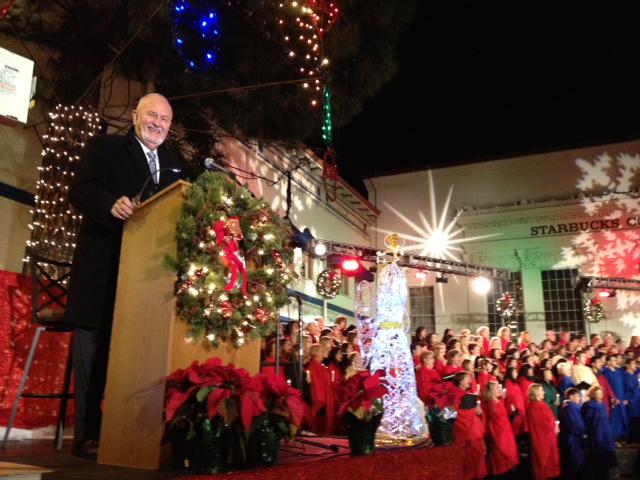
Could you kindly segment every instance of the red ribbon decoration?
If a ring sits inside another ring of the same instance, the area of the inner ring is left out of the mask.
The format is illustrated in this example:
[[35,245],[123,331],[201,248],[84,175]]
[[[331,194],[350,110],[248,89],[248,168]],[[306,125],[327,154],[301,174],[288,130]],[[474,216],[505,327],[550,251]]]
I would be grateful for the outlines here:
[[[236,254],[239,249],[235,238],[228,230],[224,221],[219,221],[214,224],[213,228],[216,235],[216,244],[222,247],[224,253],[229,262],[229,266],[231,277],[228,284],[222,289],[226,291],[230,291],[234,289],[238,275],[238,271],[243,277],[242,292],[245,297],[249,297],[246,290],[247,282],[247,276],[245,266]],[[232,217],[232,219],[237,219],[237,217]]]
[[[328,148],[323,158],[323,183],[327,198],[330,202],[334,202],[337,197],[337,191],[338,175],[334,149]],[[329,183],[333,182],[333,191],[331,194]]]

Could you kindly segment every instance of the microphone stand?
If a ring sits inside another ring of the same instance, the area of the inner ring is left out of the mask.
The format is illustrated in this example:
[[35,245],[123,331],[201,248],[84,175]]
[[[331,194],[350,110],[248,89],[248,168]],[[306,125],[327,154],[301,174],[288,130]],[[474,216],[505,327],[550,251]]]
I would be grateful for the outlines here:
[[176,173],[181,173],[181,169],[177,168],[169,167],[164,167],[159,169],[154,173],[149,176],[144,183],[140,191],[133,197],[132,202],[135,207],[140,204],[141,197],[147,186],[151,180],[152,180],[156,173],[163,171],[170,170]]
[[[303,305],[301,297],[289,290],[287,296],[296,300],[298,304],[298,322],[299,328],[298,332],[299,336],[298,351],[298,362],[293,362],[294,370],[295,372],[297,366],[297,370],[296,375],[299,381],[299,385],[303,385],[304,380],[303,353],[303,330],[302,326],[303,316]],[[321,443],[308,440],[303,440],[297,435],[294,440],[299,443],[329,450],[335,453],[339,453],[339,446],[334,444],[326,445]],[[278,368],[278,359],[276,359],[276,368]]]

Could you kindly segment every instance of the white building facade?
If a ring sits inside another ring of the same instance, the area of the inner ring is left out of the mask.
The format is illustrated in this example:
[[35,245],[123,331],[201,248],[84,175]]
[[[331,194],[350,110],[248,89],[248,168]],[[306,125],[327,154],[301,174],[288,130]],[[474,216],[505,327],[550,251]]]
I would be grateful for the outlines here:
[[[489,325],[494,335],[501,324],[510,324],[519,330],[529,330],[536,341],[542,340],[547,329],[589,334],[608,331],[627,340],[632,335],[640,335],[640,291],[627,289],[614,291],[616,296],[601,300],[604,316],[600,322],[593,322],[583,307],[599,293],[595,290],[582,295],[576,287],[578,276],[640,279],[640,194],[640,140],[624,143],[577,149],[373,178],[366,181],[371,201],[381,212],[376,226],[378,230],[376,245],[381,245],[386,233],[394,231],[405,237],[407,253],[421,253],[478,264],[511,270],[515,281],[495,285],[487,295],[475,294],[467,277],[449,277],[446,283],[437,283],[435,273],[419,280],[409,273],[411,295],[407,307],[412,317],[412,326],[425,325],[441,334],[445,328],[461,329]],[[503,306],[505,293],[519,301],[518,315],[503,317],[496,309],[496,304]],[[440,237],[440,246],[434,244],[433,232]],[[448,242],[449,249],[443,252],[440,247]]]

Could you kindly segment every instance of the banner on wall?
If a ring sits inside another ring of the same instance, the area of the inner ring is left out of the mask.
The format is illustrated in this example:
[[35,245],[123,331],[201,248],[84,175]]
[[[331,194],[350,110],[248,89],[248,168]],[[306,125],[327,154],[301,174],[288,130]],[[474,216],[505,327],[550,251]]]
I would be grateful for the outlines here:
[[33,75],[34,65],[33,61],[0,47],[0,123],[2,123],[14,126],[18,123],[27,123],[27,118],[31,100],[35,92],[36,79]]

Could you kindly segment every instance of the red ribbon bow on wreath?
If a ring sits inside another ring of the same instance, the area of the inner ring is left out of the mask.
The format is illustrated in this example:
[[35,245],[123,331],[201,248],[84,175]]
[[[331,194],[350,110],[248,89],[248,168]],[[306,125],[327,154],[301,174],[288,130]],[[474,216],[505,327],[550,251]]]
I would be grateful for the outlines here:
[[234,289],[239,272],[243,277],[242,292],[245,297],[249,297],[246,290],[247,282],[247,278],[246,269],[243,263],[236,254],[239,250],[237,241],[242,239],[242,233],[239,226],[239,221],[238,217],[231,217],[227,222],[219,221],[214,224],[213,228],[216,235],[216,244],[222,247],[224,254],[228,261],[228,265],[230,273],[230,280],[223,290],[230,291]]

